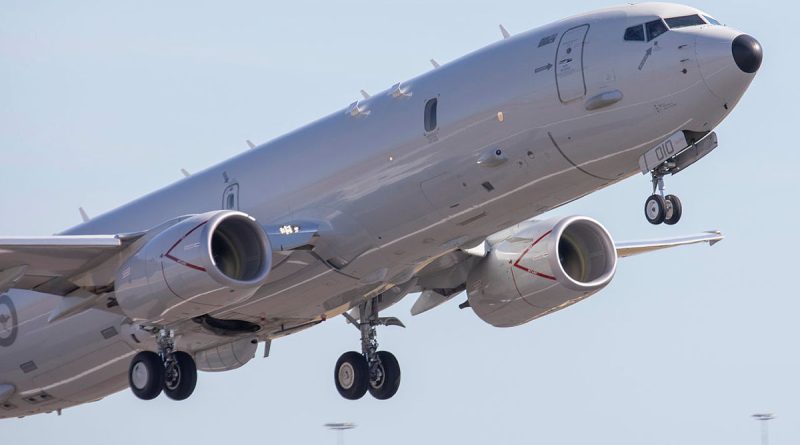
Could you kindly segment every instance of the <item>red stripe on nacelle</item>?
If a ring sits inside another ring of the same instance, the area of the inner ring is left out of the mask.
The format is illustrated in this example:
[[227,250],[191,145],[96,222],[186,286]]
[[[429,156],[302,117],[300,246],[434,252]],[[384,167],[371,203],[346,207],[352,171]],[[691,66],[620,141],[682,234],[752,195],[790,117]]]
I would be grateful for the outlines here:
[[174,261],[177,263],[196,270],[205,272],[207,268],[189,263],[174,256],[171,253],[181,242],[197,229],[206,224],[209,221],[204,221],[193,228],[175,242],[170,248],[164,255],[165,257]]
[[521,265],[520,263],[530,250],[544,238],[553,231],[548,231],[542,235],[537,239],[527,248],[523,252],[518,259],[514,262],[513,266],[530,274],[551,280],[556,281],[556,277],[549,275],[533,270]]

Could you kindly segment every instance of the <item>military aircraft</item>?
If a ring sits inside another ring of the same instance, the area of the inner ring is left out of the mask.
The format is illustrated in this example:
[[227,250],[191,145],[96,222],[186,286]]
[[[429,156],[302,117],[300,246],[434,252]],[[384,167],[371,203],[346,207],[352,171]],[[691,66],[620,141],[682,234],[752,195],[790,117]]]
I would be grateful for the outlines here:
[[734,109],[762,64],[762,48],[755,39],[694,8],[664,2],[615,7],[578,15],[515,36],[505,31],[497,42],[377,93],[363,96],[333,114],[53,236],[1,237],[0,247],[0,418],[54,411],[95,400],[129,387],[140,399],[152,399],[163,393],[175,400],[187,399],[195,389],[198,371],[223,371],[240,367],[254,357],[257,346],[311,327],[340,315],[360,331],[360,351],[345,352],[334,366],[334,386],[343,397],[388,399],[398,391],[401,373],[396,356],[377,347],[377,327],[403,324],[380,314],[407,295],[420,294],[411,311],[416,316],[466,292],[465,304],[481,319],[497,327],[516,326],[562,309],[602,290],[614,278],[618,258],[685,244],[718,242],[723,237],[718,231],[644,242],[616,242],[599,222],[586,216],[539,217],[547,212],[639,173],[653,179],[643,211],[651,224],[676,224],[682,216],[681,200],[664,192],[664,181],[698,161],[719,145],[714,129]]

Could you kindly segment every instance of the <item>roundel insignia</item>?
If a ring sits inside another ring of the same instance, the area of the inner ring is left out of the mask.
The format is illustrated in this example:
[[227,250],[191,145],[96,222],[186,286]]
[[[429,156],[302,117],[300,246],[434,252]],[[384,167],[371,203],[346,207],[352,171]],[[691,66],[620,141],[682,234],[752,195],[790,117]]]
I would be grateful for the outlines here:
[[17,323],[18,325],[17,314],[12,300],[8,295],[4,294],[0,296],[0,346],[5,347],[11,346],[16,340],[18,329]]

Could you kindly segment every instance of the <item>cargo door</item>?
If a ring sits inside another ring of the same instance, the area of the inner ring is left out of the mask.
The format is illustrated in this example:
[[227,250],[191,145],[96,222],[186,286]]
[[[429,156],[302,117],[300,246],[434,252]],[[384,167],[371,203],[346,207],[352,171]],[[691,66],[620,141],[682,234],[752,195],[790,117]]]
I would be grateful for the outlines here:
[[583,70],[583,52],[585,39],[589,28],[588,24],[569,29],[562,35],[558,46],[555,64],[556,70],[556,82],[559,98],[563,104],[564,103],[583,97],[586,93],[586,89]]

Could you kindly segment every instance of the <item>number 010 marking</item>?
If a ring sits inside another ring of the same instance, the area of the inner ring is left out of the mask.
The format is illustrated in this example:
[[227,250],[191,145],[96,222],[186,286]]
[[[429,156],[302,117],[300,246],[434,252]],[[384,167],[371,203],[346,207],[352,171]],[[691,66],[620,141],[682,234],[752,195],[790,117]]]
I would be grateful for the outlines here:
[[668,140],[656,147],[655,152],[656,156],[659,161],[662,161],[672,156],[675,152],[674,146],[671,140]]

